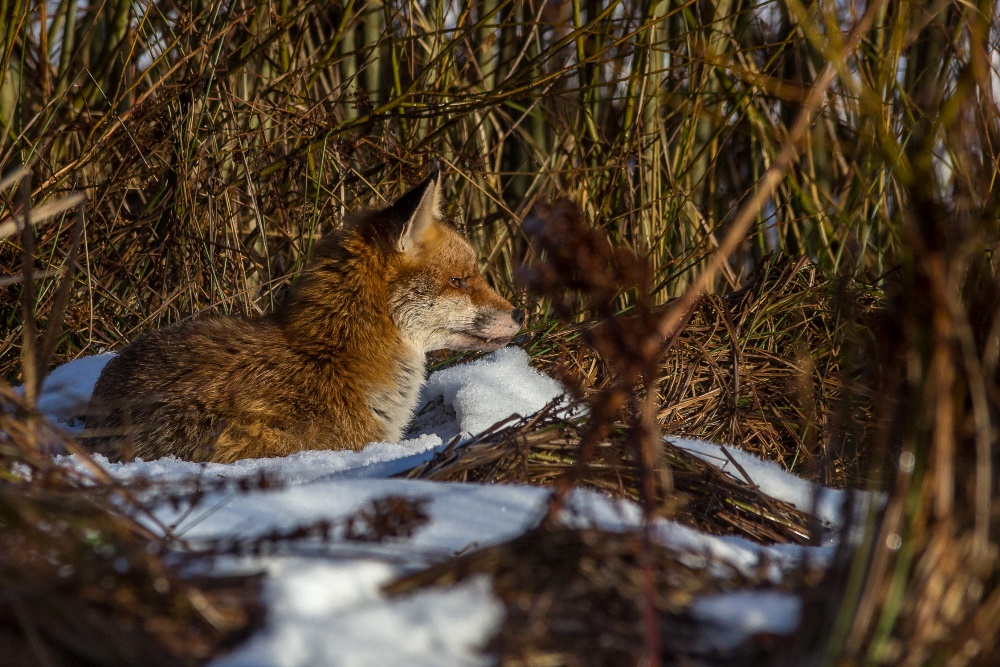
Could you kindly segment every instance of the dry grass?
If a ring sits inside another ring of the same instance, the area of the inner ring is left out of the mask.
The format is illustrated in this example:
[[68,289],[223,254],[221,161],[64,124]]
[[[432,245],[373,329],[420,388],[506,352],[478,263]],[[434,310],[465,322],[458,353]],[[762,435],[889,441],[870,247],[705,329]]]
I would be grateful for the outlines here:
[[[661,359],[656,386],[657,421],[665,433],[697,437],[737,445],[811,479],[826,475],[825,482],[838,486],[861,481],[865,472],[857,449],[871,423],[871,390],[858,380],[857,369],[844,366],[846,348],[863,343],[854,339],[875,316],[878,301],[869,289],[830,280],[811,262],[774,255],[762,261],[737,292],[705,298]],[[537,365],[551,373],[571,374],[570,381],[581,384],[587,394],[605,387],[612,379],[606,366],[578,334],[593,324],[585,324],[540,334],[529,345]],[[843,401],[855,401],[850,418],[861,430],[846,429],[835,423]]]
[[123,507],[141,507],[126,489],[94,484],[61,467],[40,450],[65,443],[65,437],[32,411],[7,386],[0,385],[0,536],[0,639],[4,647],[0,665],[193,665],[219,654],[243,638],[263,620],[259,576],[209,577],[184,575],[163,558],[170,544],[168,537],[156,537],[140,520],[144,514],[123,511]]
[[[48,363],[122,345],[140,333],[207,310],[256,313],[271,308],[319,235],[357,205],[379,203],[436,158],[446,168],[449,212],[482,249],[489,280],[524,306],[539,326],[529,345],[538,365],[573,379],[600,419],[575,423],[551,418],[509,426],[412,474],[436,478],[590,485],[630,497],[707,530],[773,541],[806,540],[809,520],[659,443],[657,429],[729,441],[828,484],[867,484],[891,492],[887,509],[808,596],[813,599],[789,664],[995,664],[1000,613],[997,567],[1000,383],[996,248],[1000,215],[1000,113],[993,88],[999,39],[996,2],[870,3],[766,1],[536,3],[532,1],[332,3],[310,0],[249,5],[221,0],[187,3],[35,3],[13,0],[0,27],[0,175],[30,165],[28,197],[0,185],[0,377],[35,385]],[[530,247],[522,222],[538,201],[570,199],[591,228],[645,275],[625,287],[604,282],[597,309],[588,290],[518,294],[514,286],[521,259],[550,260],[559,253]],[[620,634],[653,659],[652,608],[671,618],[674,608],[650,592],[649,542],[642,540],[634,561],[611,548],[581,557],[612,563],[622,578],[647,577],[628,597],[644,628]],[[5,236],[12,218],[61,200],[72,191],[86,194],[86,226],[60,214],[19,238]],[[502,553],[509,573],[564,540],[592,538],[555,533],[536,555],[522,542]],[[529,580],[500,590],[511,604],[563,595]],[[541,657],[562,656],[529,624],[527,634],[507,634]],[[35,433],[30,411],[14,408],[1,433]],[[36,501],[19,480],[1,507]],[[665,350],[643,349],[655,331],[671,334]],[[611,580],[590,579],[602,601]],[[508,643],[505,658],[529,661]],[[615,335],[631,343],[615,357]]]
[[[846,64],[858,77],[835,81],[792,162],[713,287],[736,289],[743,273],[768,251],[813,257],[824,270],[873,280],[893,266],[901,240],[897,203],[911,171],[901,161],[920,102],[913,97],[930,17],[960,15],[962,5],[946,3],[927,16],[894,5],[881,15],[856,53],[845,53],[835,30],[827,39],[815,26],[853,23],[843,3],[725,2],[667,4],[629,1],[547,4],[524,1],[338,3],[304,0],[257,7],[217,0],[180,5],[171,2],[48,4],[14,1],[0,39],[0,175],[30,163],[35,206],[71,191],[87,194],[88,223],[81,254],[86,271],[78,273],[56,359],[123,345],[140,333],[204,311],[259,312],[272,306],[319,234],[338,222],[345,210],[385,200],[437,158],[445,169],[449,211],[483,250],[490,279],[508,295],[527,246],[518,224],[537,201],[567,196],[616,243],[649,255],[655,272],[655,300],[681,295],[725,234],[734,214],[781,152],[784,137],[824,61]],[[19,287],[0,285],[0,378],[19,378]],[[71,220],[55,220],[39,229],[36,258],[41,274],[64,266],[71,241]],[[992,180],[979,181],[956,141],[941,147],[956,184],[997,204]],[[32,307],[44,325],[54,302],[53,281],[43,279]],[[0,244],[1,281],[17,275],[18,244]],[[965,62],[957,38],[933,67],[958,68]],[[0,193],[0,220],[19,209],[18,196]],[[537,316],[546,316],[545,302],[525,304]]]
[[[875,474],[858,446],[872,428],[872,391],[853,381],[849,393],[842,386],[853,370],[841,368],[842,349],[855,329],[839,319],[838,290],[813,265],[772,256],[762,263],[745,288],[729,295],[706,299],[662,359],[656,376],[657,421],[664,433],[726,442],[775,461],[803,476],[837,486],[862,486],[865,478]],[[554,409],[480,435],[473,444],[448,452],[406,474],[410,478],[555,486],[575,467],[588,418],[564,418]],[[658,465],[669,467],[673,488],[667,495],[658,486],[658,502],[667,514],[713,534],[738,534],[763,542],[807,542],[812,529],[807,515],[775,501],[668,443]],[[594,323],[564,327],[549,327],[532,332],[524,343],[540,369],[563,377],[567,383],[579,387],[582,400],[593,396],[616,381],[603,358],[587,345],[584,334]],[[597,448],[581,482],[611,494],[638,500],[641,496],[634,453],[628,447],[628,427],[620,422]],[[854,429],[835,428],[845,402],[849,402]],[[876,302],[866,295],[858,306],[871,318]]]

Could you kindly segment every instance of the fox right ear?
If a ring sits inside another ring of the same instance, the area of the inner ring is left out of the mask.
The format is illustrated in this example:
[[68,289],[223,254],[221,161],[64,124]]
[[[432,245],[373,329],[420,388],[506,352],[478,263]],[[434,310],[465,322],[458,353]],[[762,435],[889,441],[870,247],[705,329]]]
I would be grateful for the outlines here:
[[439,170],[434,170],[425,180],[407,192],[394,203],[391,208],[398,213],[400,219],[405,221],[399,229],[399,235],[397,239],[397,246],[400,252],[410,252],[415,247],[420,244],[431,224],[439,219]]

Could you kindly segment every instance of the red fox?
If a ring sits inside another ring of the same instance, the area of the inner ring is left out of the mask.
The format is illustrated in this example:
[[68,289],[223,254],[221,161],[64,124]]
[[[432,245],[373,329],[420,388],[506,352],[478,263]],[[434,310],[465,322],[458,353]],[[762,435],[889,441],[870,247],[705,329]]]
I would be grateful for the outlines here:
[[320,242],[283,304],[272,314],[254,318],[208,317],[178,324],[144,335],[111,360],[100,375],[88,411],[85,443],[114,460],[149,459],[170,455],[196,461],[229,462],[244,458],[275,457],[306,449],[359,449],[369,442],[399,440],[412,416],[426,373],[426,352],[437,350],[494,350],[506,345],[522,326],[525,315],[488,286],[478,270],[476,252],[462,236],[439,218],[439,179],[436,172],[385,209],[362,212],[348,219],[340,230]]

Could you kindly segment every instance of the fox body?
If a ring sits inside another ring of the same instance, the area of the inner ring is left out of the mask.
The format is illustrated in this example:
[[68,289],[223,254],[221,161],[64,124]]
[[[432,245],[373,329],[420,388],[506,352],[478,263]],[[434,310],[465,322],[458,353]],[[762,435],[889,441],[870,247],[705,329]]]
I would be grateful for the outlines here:
[[84,437],[94,450],[119,460],[137,456],[148,459],[171,455],[195,461],[229,462],[243,458],[279,456],[306,449],[358,449],[372,441],[398,441],[411,418],[426,374],[425,353],[435,350],[491,350],[504,346],[519,329],[525,315],[489,287],[478,271],[476,253],[465,239],[438,217],[439,181],[436,173],[387,208],[359,213],[316,247],[308,265],[282,305],[271,315],[252,318],[209,317],[181,323],[144,335],[111,360],[103,370],[91,400]]

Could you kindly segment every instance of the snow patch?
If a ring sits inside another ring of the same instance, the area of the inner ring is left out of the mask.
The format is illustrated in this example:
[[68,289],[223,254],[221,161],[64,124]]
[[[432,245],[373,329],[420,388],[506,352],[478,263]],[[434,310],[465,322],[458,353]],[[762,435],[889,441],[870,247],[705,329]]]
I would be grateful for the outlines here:
[[494,597],[489,580],[482,575],[447,589],[421,591],[413,595],[386,599],[378,588],[395,576],[395,569],[385,564],[369,561],[341,563],[292,558],[270,560],[263,595],[270,611],[264,627],[236,651],[213,663],[217,667],[300,667],[349,665],[353,667],[393,665],[484,665],[490,662],[478,652],[497,630],[504,614],[503,605]]
[[[430,458],[442,445],[441,439],[434,435],[420,435],[414,438],[395,443],[371,443],[360,451],[342,450],[309,450],[295,453],[284,457],[240,460],[230,464],[192,462],[169,456],[150,461],[137,460],[126,463],[111,462],[102,455],[93,455],[94,460],[115,477],[124,482],[143,480],[154,482],[176,482],[195,480],[209,482],[227,479],[236,480],[264,475],[271,479],[287,484],[301,484],[328,477],[349,475],[386,477],[411,468],[418,462]],[[60,456],[59,462],[75,469],[82,474],[89,474],[89,468],[75,456]]]
[[[239,559],[221,559],[214,567],[220,572],[258,568],[266,570],[264,594],[269,613],[264,627],[231,654],[213,663],[218,666],[381,665],[478,665],[488,663],[478,650],[499,628],[504,611],[483,576],[450,588],[426,590],[407,596],[385,598],[380,586],[396,577],[466,551],[506,541],[537,525],[547,510],[550,492],[539,487],[440,483],[387,478],[430,459],[455,439],[474,435],[514,415],[530,416],[565,393],[559,382],[532,369],[526,352],[508,347],[471,362],[432,373],[422,393],[422,408],[407,440],[397,443],[372,443],[360,451],[306,451],[276,459],[243,460],[232,464],[200,464],[170,458],[114,464],[99,456],[95,460],[123,482],[144,478],[184,491],[192,482],[250,478],[262,473],[282,484],[276,488],[237,491],[236,485],[212,486],[196,507],[159,506],[147,523],[154,531],[164,524],[189,546],[215,540],[248,540],[323,520],[335,522],[388,495],[423,501],[430,521],[412,536],[375,544],[313,539],[280,544],[277,554]],[[805,563],[824,566],[832,559],[838,534],[832,530],[823,546],[762,545],[737,537],[708,535],[675,522],[660,520],[653,527],[654,540],[677,550],[690,565],[721,573],[761,574],[776,583]],[[691,611],[709,630],[702,634],[707,651],[726,651],[761,632],[781,634],[794,631],[802,610],[799,599],[784,593],[748,591],[699,598]],[[824,489],[744,452],[693,439],[669,437],[672,442],[740,479],[745,477],[729,459],[727,452],[765,494],[788,502],[834,526],[843,526],[846,492]],[[79,419],[103,366],[112,354],[76,360],[55,370],[45,381],[38,408],[65,429],[80,431]],[[570,525],[628,532],[642,526],[642,511],[634,502],[614,500],[592,491],[576,490],[569,495],[561,519]],[[87,472],[76,457],[61,457],[61,462]]]
[[433,373],[425,384],[424,397],[429,401],[439,396],[455,411],[461,435],[467,436],[479,433],[512,415],[529,416],[537,412],[566,391],[559,382],[537,371],[529,365],[530,357],[523,349],[508,346],[472,363],[455,366]]
[[104,367],[116,354],[105,353],[81,358],[57,367],[44,378],[37,404],[37,410],[69,432],[75,434],[83,430],[83,422],[79,417],[84,414],[91,395]]
[[689,610],[695,619],[703,623],[697,638],[698,649],[704,652],[730,652],[745,642],[760,634],[790,635],[797,629],[801,618],[802,602],[798,595],[779,591],[761,591],[757,590],[721,593],[701,597],[694,600]]
[[[538,524],[546,512],[551,491],[540,487],[436,482],[421,480],[385,479],[381,480],[328,480],[261,491],[248,492],[229,490],[209,493],[196,508],[164,506],[156,510],[156,519],[191,546],[207,540],[252,539],[301,525],[337,520],[357,512],[376,499],[393,496],[424,502],[431,521],[407,540],[379,545],[379,551],[418,566],[462,552],[508,541]],[[787,572],[801,568],[805,558],[812,564],[822,564],[833,556],[833,549],[786,545],[764,546],[739,537],[708,535],[672,521],[660,520],[654,526],[654,539],[687,554],[691,564],[721,572],[739,571],[747,576],[761,574],[778,583]],[[642,511],[635,502],[615,500],[590,490],[578,489],[571,492],[560,520],[571,526],[612,531],[632,531],[642,527]],[[339,554],[371,551],[371,545],[338,544],[332,549]],[[330,545],[316,543],[289,546],[321,553],[331,553]],[[158,530],[155,523],[149,522],[150,530]]]

